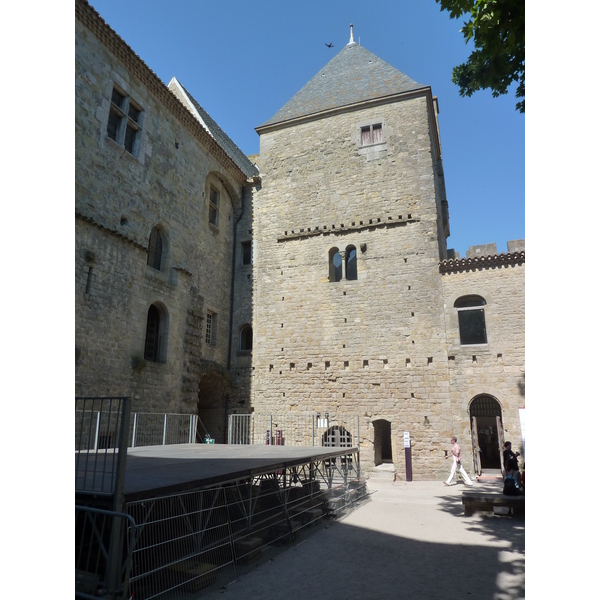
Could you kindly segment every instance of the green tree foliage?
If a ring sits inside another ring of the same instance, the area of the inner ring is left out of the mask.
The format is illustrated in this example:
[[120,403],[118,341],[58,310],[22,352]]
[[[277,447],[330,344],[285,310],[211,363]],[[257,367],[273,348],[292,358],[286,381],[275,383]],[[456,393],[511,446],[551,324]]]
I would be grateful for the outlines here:
[[435,0],[441,6],[440,10],[449,12],[451,18],[457,19],[464,15],[468,15],[469,19],[460,30],[466,41],[473,40],[475,48],[466,62],[453,68],[452,82],[459,86],[461,96],[470,96],[477,90],[489,88],[492,92],[493,98],[505,93],[512,82],[518,82],[515,96],[518,100],[516,107],[521,113],[525,113],[525,0]]

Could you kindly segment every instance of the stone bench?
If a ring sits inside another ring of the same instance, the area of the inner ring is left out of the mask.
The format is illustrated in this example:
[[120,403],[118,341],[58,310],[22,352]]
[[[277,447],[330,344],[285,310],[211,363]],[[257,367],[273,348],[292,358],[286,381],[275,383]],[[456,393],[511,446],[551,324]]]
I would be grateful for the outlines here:
[[493,512],[494,507],[507,507],[512,510],[512,514],[524,514],[525,510],[525,495],[515,496],[508,496],[501,493],[493,492],[474,491],[470,490],[462,493],[462,502],[466,516],[470,516],[475,512]]

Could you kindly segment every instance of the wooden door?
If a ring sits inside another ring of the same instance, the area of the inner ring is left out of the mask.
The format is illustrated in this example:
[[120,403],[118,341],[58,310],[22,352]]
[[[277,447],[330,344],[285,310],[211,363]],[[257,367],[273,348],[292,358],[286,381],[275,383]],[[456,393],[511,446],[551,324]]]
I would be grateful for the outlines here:
[[504,433],[501,418],[500,416],[496,416],[497,433],[499,448],[501,469],[503,476],[505,473],[505,468],[503,455],[505,439],[504,441]]
[[471,431],[472,439],[473,454],[474,466],[474,470],[476,475],[481,475],[481,466],[480,449],[479,445],[478,438],[477,422],[476,417],[472,417],[472,427]]

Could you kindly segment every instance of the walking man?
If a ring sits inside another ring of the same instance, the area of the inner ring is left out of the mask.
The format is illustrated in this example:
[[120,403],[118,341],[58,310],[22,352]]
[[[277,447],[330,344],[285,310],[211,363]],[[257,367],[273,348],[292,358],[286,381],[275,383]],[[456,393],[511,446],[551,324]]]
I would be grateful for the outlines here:
[[467,486],[473,486],[472,482],[468,476],[461,463],[461,450],[456,437],[452,435],[451,440],[452,446],[450,454],[446,454],[445,459],[452,455],[453,462],[450,474],[448,478],[444,483],[444,485],[449,486],[453,479],[455,473],[458,467],[460,475],[461,475]]

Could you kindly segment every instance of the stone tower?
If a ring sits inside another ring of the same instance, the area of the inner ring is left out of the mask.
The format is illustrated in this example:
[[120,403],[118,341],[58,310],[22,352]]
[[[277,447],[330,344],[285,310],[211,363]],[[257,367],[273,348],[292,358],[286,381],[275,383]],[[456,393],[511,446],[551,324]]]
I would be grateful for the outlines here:
[[259,126],[262,187],[254,202],[254,330],[252,403],[257,412],[279,413],[288,411],[356,414],[360,419],[361,461],[394,462],[401,471],[404,460],[403,431],[411,432],[413,464],[421,479],[432,478],[440,468],[439,455],[454,427],[449,386],[443,295],[438,263],[446,258],[446,241],[449,231],[436,103],[429,86],[419,84],[353,41],[352,33],[349,43],[269,120]]

